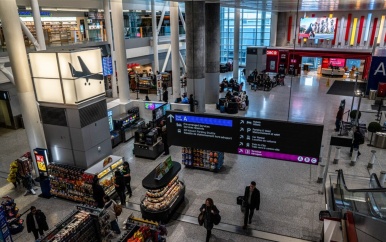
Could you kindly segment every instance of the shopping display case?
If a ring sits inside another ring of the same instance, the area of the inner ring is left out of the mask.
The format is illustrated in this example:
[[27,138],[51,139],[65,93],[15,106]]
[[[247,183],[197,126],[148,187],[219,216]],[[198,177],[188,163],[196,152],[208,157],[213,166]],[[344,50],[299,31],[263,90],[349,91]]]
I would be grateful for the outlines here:
[[100,185],[104,188],[106,194],[110,196],[115,192],[114,185],[114,172],[119,169],[123,169],[123,161],[124,163],[123,157],[111,155],[110,156],[101,161],[84,171],[83,180],[88,184],[92,184],[93,179],[94,175],[98,175]]
[[[74,210],[57,224],[41,239],[36,241],[43,242],[54,242],[77,241],[87,241],[100,242],[104,241],[104,238],[108,236],[110,232],[109,232],[108,214],[104,210],[93,207],[78,205],[76,210]],[[107,234],[102,234],[102,232],[107,232]]]
[[184,200],[185,192],[185,183],[178,178],[178,173],[181,168],[181,164],[177,162],[172,161],[170,156],[169,158],[156,167],[150,174],[143,179],[142,186],[148,190],[145,195],[141,200],[140,208],[143,218],[148,220],[159,221],[166,223],[170,218],[172,214]]
[[224,153],[222,152],[208,150],[198,149],[187,147],[183,147],[182,150],[182,162],[186,167],[206,170],[213,171],[219,171],[223,165],[224,161]]

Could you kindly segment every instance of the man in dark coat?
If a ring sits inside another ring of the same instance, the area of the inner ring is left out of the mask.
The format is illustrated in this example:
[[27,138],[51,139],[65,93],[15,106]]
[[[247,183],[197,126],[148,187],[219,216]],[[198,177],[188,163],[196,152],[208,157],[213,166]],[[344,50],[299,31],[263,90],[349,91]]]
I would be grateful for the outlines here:
[[104,206],[103,196],[104,197],[106,195],[104,190],[102,186],[99,183],[99,179],[97,175],[95,175],[93,179],[92,189],[93,191],[93,197],[97,204],[98,209],[99,208],[103,208]]
[[26,221],[28,233],[33,232],[35,239],[35,240],[39,239],[39,233],[41,237],[42,236],[45,235],[43,231],[47,231],[48,230],[48,226],[46,221],[46,217],[42,211],[41,210],[37,210],[35,206],[31,206],[30,210],[32,211],[27,215]]
[[115,189],[120,199],[121,203],[121,204],[124,208],[126,205],[125,185],[125,183],[123,175],[120,170],[116,170],[115,173],[115,185],[114,183]]
[[248,217],[249,219],[249,224],[251,224],[253,215],[254,213],[254,209],[259,210],[260,200],[260,193],[258,189],[256,187],[256,182],[252,181],[250,185],[245,188],[244,199],[245,212],[244,217],[244,224],[243,229],[247,228]]
[[125,184],[128,195],[129,193],[129,198],[133,197],[132,196],[132,191],[130,183],[131,183],[131,179],[130,168],[129,163],[125,161],[123,164],[122,173],[124,177]]

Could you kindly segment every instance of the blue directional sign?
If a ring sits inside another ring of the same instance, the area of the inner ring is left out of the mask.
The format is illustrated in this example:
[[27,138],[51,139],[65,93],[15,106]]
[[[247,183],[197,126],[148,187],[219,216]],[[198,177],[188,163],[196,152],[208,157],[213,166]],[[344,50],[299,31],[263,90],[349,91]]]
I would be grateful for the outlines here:
[[180,115],[176,114],[175,117],[176,122],[189,123],[204,124],[211,125],[228,127],[232,127],[233,123],[234,122],[230,119],[224,119],[205,117],[200,116]]
[[366,94],[368,94],[370,90],[377,90],[378,88],[378,83],[382,83],[385,82],[386,78],[386,57],[382,56],[373,56],[371,62],[370,70],[368,76],[368,83],[367,87]]
[[102,61],[103,75],[104,76],[112,75],[113,73],[112,58],[110,57],[102,57]]

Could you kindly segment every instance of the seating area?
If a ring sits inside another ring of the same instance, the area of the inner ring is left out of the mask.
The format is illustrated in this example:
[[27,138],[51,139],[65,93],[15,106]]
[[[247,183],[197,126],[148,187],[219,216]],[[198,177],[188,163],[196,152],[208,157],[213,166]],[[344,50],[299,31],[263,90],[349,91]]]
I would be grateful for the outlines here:
[[220,86],[220,93],[224,92],[225,90],[233,92],[234,91],[238,91],[238,92],[242,90],[243,88],[244,83],[242,81],[240,84],[235,80],[232,78],[228,81],[225,77],[222,82],[221,82],[219,86]]
[[216,106],[218,110],[222,113],[234,114],[238,113],[239,110],[244,110],[248,107],[249,103],[248,95],[246,95],[246,92],[235,92],[232,94],[229,90],[224,98],[220,98],[218,103]]
[[257,74],[252,73],[250,76],[249,75],[247,81],[251,86],[251,90],[257,91],[258,90],[269,91],[273,88],[279,85],[284,87],[284,75],[277,74],[271,78],[267,73],[263,73]]

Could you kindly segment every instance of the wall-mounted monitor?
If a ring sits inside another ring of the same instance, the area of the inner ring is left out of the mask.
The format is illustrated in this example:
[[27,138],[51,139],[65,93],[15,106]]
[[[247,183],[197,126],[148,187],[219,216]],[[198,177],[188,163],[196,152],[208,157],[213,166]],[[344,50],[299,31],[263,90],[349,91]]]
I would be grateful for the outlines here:
[[319,18],[314,17],[312,18],[300,18],[299,37],[301,39],[305,38],[308,39],[327,39],[331,40],[334,39],[334,35],[336,27],[336,18],[321,17]]

